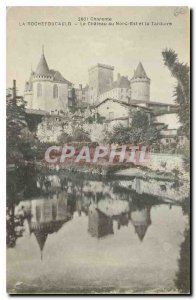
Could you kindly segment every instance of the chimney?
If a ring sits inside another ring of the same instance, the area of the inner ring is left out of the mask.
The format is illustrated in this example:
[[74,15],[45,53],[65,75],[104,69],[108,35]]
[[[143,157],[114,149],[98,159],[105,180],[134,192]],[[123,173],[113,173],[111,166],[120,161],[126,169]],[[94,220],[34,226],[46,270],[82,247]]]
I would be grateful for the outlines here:
[[13,90],[12,88],[13,94],[13,101],[15,105],[16,103],[16,80],[13,80]]
[[83,90],[82,89],[82,84],[79,84],[79,89]]

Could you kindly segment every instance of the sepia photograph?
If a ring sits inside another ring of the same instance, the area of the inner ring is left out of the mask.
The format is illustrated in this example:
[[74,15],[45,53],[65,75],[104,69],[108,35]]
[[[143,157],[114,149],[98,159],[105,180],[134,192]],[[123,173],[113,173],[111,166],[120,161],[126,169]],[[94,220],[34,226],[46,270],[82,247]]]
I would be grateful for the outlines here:
[[8,295],[19,294],[132,295],[191,295],[191,277],[190,150],[190,9],[185,6],[61,6],[7,6],[6,17],[6,217],[6,286]]

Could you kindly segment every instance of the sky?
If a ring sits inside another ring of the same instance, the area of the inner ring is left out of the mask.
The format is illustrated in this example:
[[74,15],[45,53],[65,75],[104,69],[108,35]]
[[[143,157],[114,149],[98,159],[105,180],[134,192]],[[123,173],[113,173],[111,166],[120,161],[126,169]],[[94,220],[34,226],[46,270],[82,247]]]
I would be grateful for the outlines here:
[[[131,78],[135,69],[140,61],[141,61],[149,78],[151,79],[151,100],[170,103],[173,103],[172,95],[176,80],[172,78],[167,68],[163,64],[161,52],[165,47],[174,49],[177,53],[180,61],[185,62],[189,64],[189,11],[185,8],[180,9],[175,7],[9,7],[7,10],[7,87],[12,86],[12,80],[16,79],[17,82],[18,94],[23,94],[25,80],[28,80],[31,69],[35,70],[40,58],[42,51],[42,45],[44,45],[44,51],[46,59],[50,68],[60,71],[65,78],[74,83],[75,87],[81,84],[86,85],[88,82],[88,69],[97,62],[111,65],[115,67],[114,74],[114,79],[116,79],[118,73],[127,76]],[[112,22],[137,22],[137,25],[128,26],[124,25],[118,26],[81,26],[78,20],[79,16],[88,18],[97,17],[112,18]],[[28,26],[27,22],[71,22],[72,26]],[[151,25],[151,22],[172,22],[172,26],[157,26]],[[139,25],[139,22],[150,22],[149,26]]]

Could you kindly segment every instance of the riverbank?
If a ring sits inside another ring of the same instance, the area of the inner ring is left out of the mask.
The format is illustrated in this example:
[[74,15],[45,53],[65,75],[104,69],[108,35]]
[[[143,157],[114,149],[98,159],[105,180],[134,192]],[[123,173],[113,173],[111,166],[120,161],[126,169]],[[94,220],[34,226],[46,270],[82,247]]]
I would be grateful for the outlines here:
[[36,161],[38,160],[31,161],[27,161],[21,160],[16,164],[8,164],[7,170],[10,171],[17,167],[17,165],[27,166],[31,166],[35,167],[39,169],[45,169],[57,171],[65,171],[74,174],[80,174],[92,176],[114,176],[117,178],[129,179],[129,178],[152,179],[162,180],[169,181],[176,181],[181,180],[188,182],[190,181],[189,174],[185,169],[186,169],[182,156],[176,155],[172,155],[157,153],[151,154],[151,159],[147,165],[140,165],[132,163],[123,162],[123,163],[118,162],[118,161],[111,163],[103,159],[95,163],[91,162],[89,163],[85,162],[81,162],[77,163],[71,159],[67,160],[63,163],[50,164],[45,161]]

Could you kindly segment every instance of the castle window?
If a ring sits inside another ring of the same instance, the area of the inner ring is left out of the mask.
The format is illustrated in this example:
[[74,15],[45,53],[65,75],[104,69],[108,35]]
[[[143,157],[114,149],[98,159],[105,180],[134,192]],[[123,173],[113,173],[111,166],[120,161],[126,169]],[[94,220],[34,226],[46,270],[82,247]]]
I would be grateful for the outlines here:
[[42,86],[39,82],[37,85],[37,97],[41,97],[42,95]]
[[53,204],[52,207],[52,216],[53,220],[56,220],[57,214],[57,206]]
[[56,84],[53,86],[53,98],[58,98],[58,88]]
[[40,222],[41,216],[41,210],[40,206],[36,206],[36,221],[39,222]]

